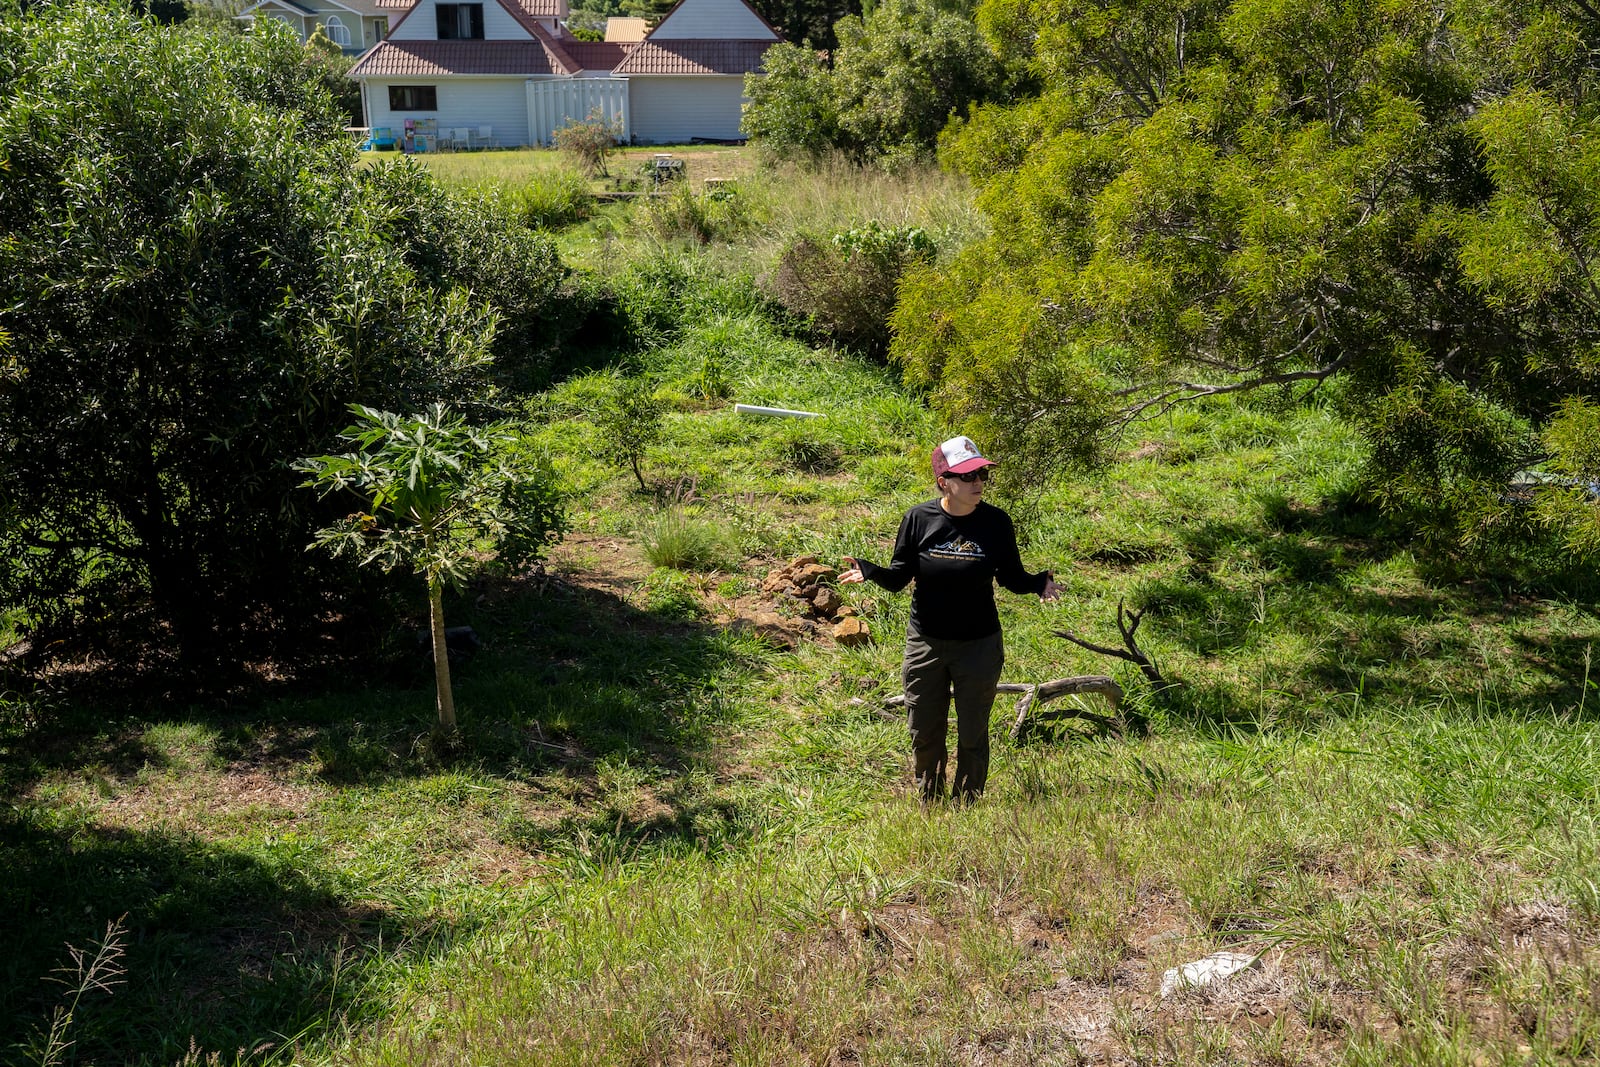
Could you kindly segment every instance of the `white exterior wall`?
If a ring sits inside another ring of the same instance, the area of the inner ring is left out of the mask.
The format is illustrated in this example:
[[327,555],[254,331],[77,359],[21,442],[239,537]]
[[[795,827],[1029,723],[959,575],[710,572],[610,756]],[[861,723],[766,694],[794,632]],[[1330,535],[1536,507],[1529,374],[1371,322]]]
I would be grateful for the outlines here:
[[684,4],[672,12],[649,36],[656,40],[694,38],[736,40],[777,40],[772,30],[740,0],[700,0],[700,2]]
[[692,138],[733,139],[744,137],[740,128],[743,100],[743,75],[673,76],[638,76],[629,77],[630,126],[633,139],[642,144],[688,143]]
[[[422,0],[390,35],[390,40],[436,40],[438,26],[434,0]],[[485,40],[531,40],[530,35],[496,0],[483,0]]]
[[601,110],[606,120],[622,119],[622,138],[626,143],[631,133],[628,103],[629,99],[629,85],[626,79],[596,78],[530,78],[526,85],[526,113],[528,117],[529,143],[547,145],[551,143],[553,131],[573,120],[584,121],[596,107]]
[[[469,128],[476,145],[479,126],[491,126],[492,146],[513,147],[534,143],[529,132],[525,77],[498,77],[429,79],[424,77],[376,79],[366,80],[366,117],[368,127],[390,127],[401,130],[406,119],[435,119],[439,128]],[[389,85],[434,85],[437,91],[438,111],[392,112],[388,105]]]

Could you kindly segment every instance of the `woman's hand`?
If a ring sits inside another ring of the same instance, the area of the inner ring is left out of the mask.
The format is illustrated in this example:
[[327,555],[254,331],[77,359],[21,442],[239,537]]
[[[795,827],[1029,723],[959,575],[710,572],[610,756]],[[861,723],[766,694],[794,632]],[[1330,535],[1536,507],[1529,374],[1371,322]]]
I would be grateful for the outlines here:
[[855,558],[846,556],[843,560],[847,567],[839,574],[838,581],[842,584],[853,584],[863,582],[865,579],[858,562]]
[[1047,601],[1055,601],[1059,599],[1062,594],[1063,590],[1055,581],[1053,576],[1053,572],[1047,572],[1047,580],[1044,588],[1040,595],[1042,600]]

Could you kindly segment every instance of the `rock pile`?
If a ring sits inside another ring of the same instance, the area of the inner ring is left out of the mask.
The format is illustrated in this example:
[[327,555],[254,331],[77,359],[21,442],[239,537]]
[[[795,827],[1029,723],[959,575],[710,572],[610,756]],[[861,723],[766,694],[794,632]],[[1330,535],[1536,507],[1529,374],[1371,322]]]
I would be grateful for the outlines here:
[[814,556],[803,556],[771,571],[762,584],[762,595],[773,600],[773,609],[734,620],[734,627],[751,630],[778,647],[793,649],[799,641],[831,625],[831,634],[838,643],[847,646],[870,642],[870,628],[843,599],[836,586],[839,571],[822,563]]

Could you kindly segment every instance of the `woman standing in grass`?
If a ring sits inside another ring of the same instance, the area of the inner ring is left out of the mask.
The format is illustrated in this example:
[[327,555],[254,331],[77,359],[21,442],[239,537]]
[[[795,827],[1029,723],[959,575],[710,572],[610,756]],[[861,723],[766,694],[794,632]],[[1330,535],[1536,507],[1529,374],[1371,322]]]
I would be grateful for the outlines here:
[[914,754],[914,773],[924,800],[936,799],[944,794],[949,706],[953,694],[956,707],[958,742],[953,792],[964,800],[973,800],[984,791],[989,761],[989,720],[1004,661],[1003,639],[992,587],[996,580],[1009,591],[1055,600],[1060,594],[1050,571],[1032,574],[1023,570],[1012,521],[1005,511],[981,499],[995,462],[984,457],[969,438],[956,436],[932,451],[932,467],[940,497],[912,507],[902,519],[889,567],[846,556],[842,584],[870,580],[895,593],[915,579],[903,666],[906,704]]

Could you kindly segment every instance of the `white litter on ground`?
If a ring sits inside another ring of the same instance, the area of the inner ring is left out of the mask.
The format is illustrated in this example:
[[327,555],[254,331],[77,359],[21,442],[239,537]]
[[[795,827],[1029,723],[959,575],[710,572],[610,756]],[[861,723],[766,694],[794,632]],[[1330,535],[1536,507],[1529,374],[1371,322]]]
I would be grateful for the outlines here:
[[1164,973],[1159,993],[1164,998],[1185,990],[1203,988],[1226,979],[1239,972],[1259,965],[1260,956],[1223,951],[1168,970]]

